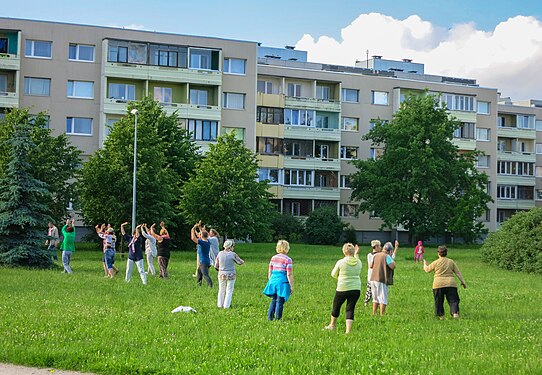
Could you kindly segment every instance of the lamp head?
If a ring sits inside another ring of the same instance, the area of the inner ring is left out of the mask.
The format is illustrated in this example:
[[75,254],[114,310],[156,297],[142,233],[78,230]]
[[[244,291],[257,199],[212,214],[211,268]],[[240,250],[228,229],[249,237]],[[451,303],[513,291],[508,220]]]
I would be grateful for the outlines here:
[[133,115],[137,115],[138,114],[138,110],[137,109],[133,109],[129,112]]

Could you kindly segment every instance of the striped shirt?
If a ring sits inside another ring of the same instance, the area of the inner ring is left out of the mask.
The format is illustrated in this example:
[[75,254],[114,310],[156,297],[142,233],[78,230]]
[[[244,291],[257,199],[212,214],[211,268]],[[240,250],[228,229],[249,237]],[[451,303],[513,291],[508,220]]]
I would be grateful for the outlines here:
[[271,259],[269,265],[269,271],[277,271],[291,273],[293,268],[292,259],[287,256],[288,255],[282,254],[275,254]]

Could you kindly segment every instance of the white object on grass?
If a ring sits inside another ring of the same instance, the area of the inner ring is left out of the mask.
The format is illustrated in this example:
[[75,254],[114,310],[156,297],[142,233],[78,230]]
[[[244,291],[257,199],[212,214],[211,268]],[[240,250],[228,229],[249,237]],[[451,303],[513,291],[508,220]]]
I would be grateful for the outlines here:
[[191,307],[189,306],[178,306],[178,307],[174,309],[171,311],[172,313],[183,312],[188,313],[192,312],[197,313],[197,311]]

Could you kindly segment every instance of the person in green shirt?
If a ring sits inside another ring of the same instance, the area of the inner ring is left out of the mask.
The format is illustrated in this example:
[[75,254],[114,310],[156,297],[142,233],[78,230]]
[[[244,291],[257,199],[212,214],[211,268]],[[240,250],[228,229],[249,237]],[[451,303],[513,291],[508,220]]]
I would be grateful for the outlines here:
[[61,232],[62,230],[63,240],[61,245],[62,255],[62,261],[64,268],[63,272],[71,274],[73,272],[70,266],[70,263],[72,254],[75,250],[75,220],[66,219],[66,224],[62,227]]
[[350,243],[343,244],[342,251],[345,257],[337,262],[330,275],[338,280],[335,296],[333,301],[333,305],[330,324],[323,329],[334,330],[339,316],[341,307],[347,301],[346,310],[346,334],[350,333],[354,318],[354,312],[356,304],[360,296],[361,290],[361,276],[362,264],[358,257],[359,251],[359,247]]

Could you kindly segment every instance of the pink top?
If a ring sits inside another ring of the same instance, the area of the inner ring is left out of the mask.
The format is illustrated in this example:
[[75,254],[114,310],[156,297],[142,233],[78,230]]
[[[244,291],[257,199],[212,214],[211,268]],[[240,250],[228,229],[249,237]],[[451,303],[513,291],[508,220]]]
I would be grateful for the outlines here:
[[424,254],[424,249],[423,245],[419,245],[415,247],[414,255],[415,253],[415,255],[420,254]]
[[287,272],[289,275],[292,271],[293,267],[292,259],[287,256],[288,255],[282,254],[275,254],[271,259],[269,265],[269,270],[270,272],[274,271]]

